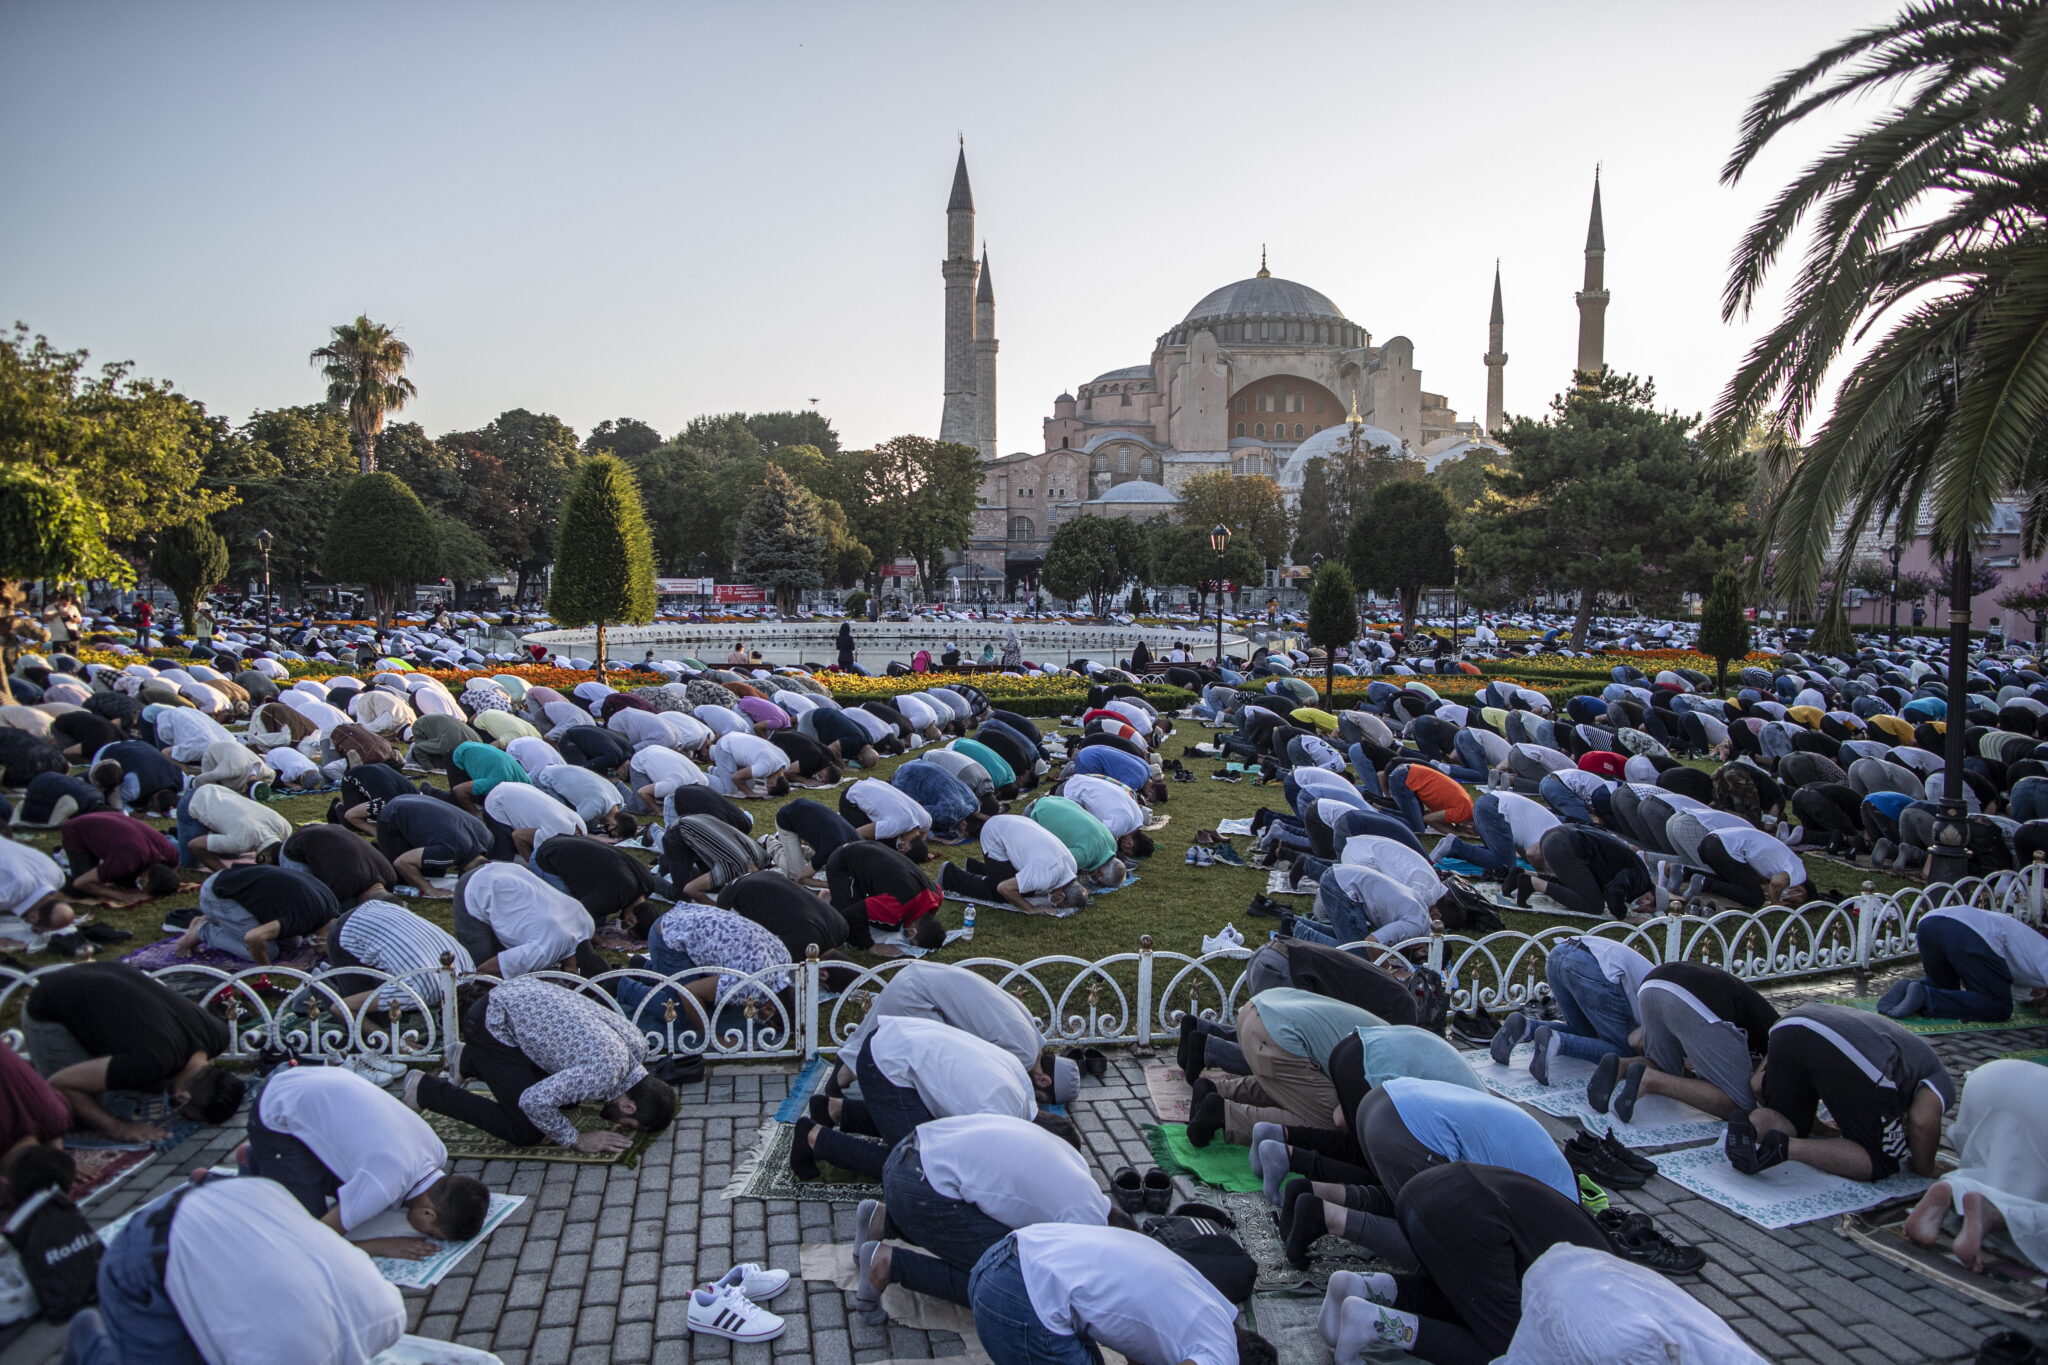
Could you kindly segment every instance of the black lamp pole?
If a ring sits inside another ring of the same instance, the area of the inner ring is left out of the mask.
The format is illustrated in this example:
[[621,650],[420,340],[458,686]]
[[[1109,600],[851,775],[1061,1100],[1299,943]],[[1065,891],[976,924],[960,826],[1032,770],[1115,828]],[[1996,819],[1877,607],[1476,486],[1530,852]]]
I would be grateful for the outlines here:
[[1224,558],[1232,533],[1227,525],[1219,523],[1210,532],[1210,544],[1217,557],[1216,596],[1217,611],[1216,632],[1216,661],[1219,672],[1224,666]]
[[1966,789],[1963,778],[1967,723],[1969,663],[1968,658],[1971,611],[1971,546],[1966,542],[1956,547],[1951,568],[1948,668],[1942,800],[1936,817],[1929,869],[1929,883],[1955,883],[1968,874],[1968,835]]
[[263,596],[264,600],[264,635],[266,652],[273,650],[270,562],[270,551],[274,534],[266,528],[258,532],[256,538],[262,562]]
[[1888,553],[1891,569],[1889,622],[1890,646],[1893,651],[1897,650],[1899,574],[1899,566],[1903,546],[1895,541],[1889,548]]

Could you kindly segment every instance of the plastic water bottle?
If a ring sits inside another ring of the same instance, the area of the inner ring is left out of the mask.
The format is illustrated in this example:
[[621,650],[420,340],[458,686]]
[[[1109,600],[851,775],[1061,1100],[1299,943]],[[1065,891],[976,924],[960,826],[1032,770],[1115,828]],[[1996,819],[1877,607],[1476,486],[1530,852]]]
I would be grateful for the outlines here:
[[964,908],[963,932],[960,937],[964,940],[971,940],[974,936],[977,907],[973,902],[967,902]]

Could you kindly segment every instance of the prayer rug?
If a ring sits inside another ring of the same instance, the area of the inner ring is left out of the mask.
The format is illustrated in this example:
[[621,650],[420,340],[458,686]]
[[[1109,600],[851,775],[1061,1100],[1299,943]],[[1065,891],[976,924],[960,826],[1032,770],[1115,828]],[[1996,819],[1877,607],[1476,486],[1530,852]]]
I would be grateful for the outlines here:
[[[874,945],[895,947],[904,957],[921,958],[936,950],[913,945],[904,941],[899,930],[874,927],[870,929]],[[962,927],[947,930],[943,947],[967,937],[967,930]],[[1015,908],[1004,905],[1005,910]]]
[[1169,1061],[1152,1060],[1144,1065],[1143,1071],[1155,1116],[1162,1123],[1185,1124],[1190,1114],[1191,1088],[1180,1068]]
[[[173,935],[122,956],[119,961],[143,971],[155,971],[174,966],[193,965],[212,967],[231,972],[255,969],[255,964],[202,944],[197,944],[189,955],[180,955],[174,950],[179,936]],[[320,961],[320,950],[309,941],[292,952],[275,956],[273,966],[312,972]]]
[[1955,1293],[1969,1297],[2001,1311],[2038,1319],[2048,1310],[2048,1276],[1986,1241],[1983,1274],[1969,1270],[1949,1251],[1951,1237],[1945,1232],[1934,1247],[1924,1247],[1905,1238],[1902,1229],[1912,1210],[1902,1205],[1872,1216],[1846,1215],[1836,1229],[1839,1234]]
[[788,1159],[795,1127],[771,1121],[764,1125],[754,1148],[739,1163],[723,1192],[723,1197],[802,1202],[852,1202],[879,1196],[882,1186],[864,1176],[821,1162],[821,1179],[801,1183],[790,1172]]
[[1170,824],[1171,816],[1167,814],[1161,814],[1155,813],[1150,823],[1141,826],[1141,831],[1151,833],[1165,828]]
[[[526,1200],[526,1196],[514,1196],[492,1192],[484,1226],[474,1238],[460,1242],[435,1241],[437,1251],[418,1261],[381,1257],[372,1258],[380,1274],[389,1282],[403,1289],[428,1289],[439,1283],[453,1268],[471,1253]],[[402,1211],[387,1210],[351,1230],[351,1240],[361,1240],[374,1237],[418,1237],[418,1232],[411,1227]]]
[[108,1191],[139,1169],[153,1162],[158,1153],[148,1148],[79,1148],[67,1139],[67,1149],[71,1152],[77,1175],[68,1195],[74,1204],[82,1206]]
[[1304,880],[1297,885],[1289,885],[1289,871],[1284,868],[1275,868],[1270,872],[1265,891],[1266,895],[1313,896],[1319,889],[1319,884],[1312,881]]
[[793,1078],[788,1094],[775,1112],[774,1121],[779,1124],[792,1124],[806,1112],[809,1098],[837,1064],[835,1059],[819,1056],[811,1058]]
[[1391,1268],[1366,1254],[1361,1247],[1340,1237],[1325,1235],[1310,1246],[1310,1266],[1303,1271],[1288,1263],[1273,1209],[1260,1191],[1228,1191],[1213,1201],[1235,1220],[1233,1235],[1259,1266],[1254,1293],[1321,1295],[1332,1273],[1342,1270],[1361,1272]]
[[2031,1050],[2003,1054],[2002,1059],[2010,1059],[2026,1061],[2038,1065],[2048,1066],[2048,1050]]
[[1215,827],[1218,835],[1233,836],[1239,835],[1250,836],[1253,832],[1253,817],[1244,817],[1218,821]]
[[1610,1115],[1597,1114],[1586,1099],[1585,1087],[1595,1068],[1591,1062],[1559,1056],[1551,1065],[1552,1085],[1544,1086],[1526,1070],[1526,1051],[1506,1068],[1493,1062],[1488,1051],[1481,1049],[1462,1053],[1479,1078],[1492,1093],[1559,1118],[1575,1119],[1593,1133],[1612,1132],[1630,1148],[1658,1147],[1721,1138],[1726,1122],[1665,1095],[1641,1097],[1631,1122],[1624,1123]]
[[1263,1191],[1263,1182],[1249,1169],[1249,1148],[1214,1140],[1208,1147],[1197,1147],[1188,1139],[1185,1124],[1162,1124],[1143,1128],[1143,1133],[1159,1168],[1171,1175],[1183,1175],[1215,1188],[1231,1191]]
[[96,1132],[84,1131],[74,1132],[65,1136],[66,1147],[74,1152],[104,1150],[131,1152],[166,1151],[197,1132],[201,1125],[195,1121],[175,1116],[165,1096],[116,1091],[102,1094],[101,1103],[110,1115],[124,1122],[150,1123],[166,1129],[168,1137],[153,1144],[126,1143]]
[[395,1345],[371,1358],[370,1365],[502,1365],[500,1357],[479,1349],[407,1334],[401,1337]]
[[[1975,1021],[1914,1016],[1892,1020],[1912,1033],[1922,1036],[1985,1031],[2009,1031],[2033,1028],[2048,1027],[2048,1016],[2029,1006],[2015,1002],[2011,1018],[2004,1021]],[[1833,1002],[1868,1012],[1876,1013],[1878,997],[1843,998]]]
[[1652,1158],[1664,1176],[1696,1194],[1735,1213],[1764,1228],[1773,1230],[1871,1209],[1898,1200],[1916,1199],[1933,1181],[1905,1172],[1877,1182],[1854,1181],[1824,1173],[1802,1163],[1788,1161],[1751,1177],[1737,1172],[1729,1163],[1720,1145],[1706,1145],[1658,1155]]
[[[954,892],[946,891],[942,893],[948,901],[952,901],[967,905],[996,909],[1013,913],[1030,913],[1020,911],[1014,906],[1005,901],[985,900],[964,896]],[[1055,909],[1048,907],[1036,913],[1041,917],[1060,919],[1069,917],[1080,913],[1080,906]]]
[[[451,1158],[511,1161],[529,1161],[586,1165],[617,1165],[629,1168],[636,1167],[641,1153],[652,1143],[656,1134],[635,1132],[631,1146],[621,1152],[588,1153],[546,1142],[533,1146],[517,1146],[490,1135],[446,1115],[424,1110],[421,1115],[443,1142]],[[603,1117],[598,1109],[587,1105],[565,1111],[580,1133],[614,1130],[614,1125]]]

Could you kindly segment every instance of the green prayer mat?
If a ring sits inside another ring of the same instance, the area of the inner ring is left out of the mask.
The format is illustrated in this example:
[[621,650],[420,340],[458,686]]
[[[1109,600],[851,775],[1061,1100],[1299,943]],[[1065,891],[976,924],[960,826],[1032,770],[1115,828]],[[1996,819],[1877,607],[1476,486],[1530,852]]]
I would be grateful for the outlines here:
[[1263,1183],[1249,1167],[1249,1148],[1215,1141],[1206,1147],[1197,1147],[1188,1138],[1185,1124],[1165,1124],[1145,1127],[1144,1134],[1159,1168],[1171,1175],[1185,1175],[1212,1187],[1238,1192],[1263,1191]]
[[[622,1152],[588,1153],[547,1142],[536,1146],[516,1146],[453,1118],[428,1110],[420,1114],[443,1142],[451,1158],[547,1162],[568,1164],[637,1166],[640,1154],[653,1142],[654,1133],[634,1132],[632,1145]],[[604,1118],[596,1107],[580,1106],[565,1112],[580,1133],[613,1130],[616,1126]]]
[[[2003,1021],[1973,1021],[1915,1016],[1893,1020],[1915,1035],[1931,1035],[1983,1031],[2004,1031],[2048,1027],[2048,1016],[2030,1007],[2016,1002],[2010,1019]],[[1877,1013],[1877,997],[1844,998],[1837,1003],[1868,1012]]]
[[2020,1060],[2048,1067],[2048,1050],[2030,1050],[2003,1054],[1999,1060]]

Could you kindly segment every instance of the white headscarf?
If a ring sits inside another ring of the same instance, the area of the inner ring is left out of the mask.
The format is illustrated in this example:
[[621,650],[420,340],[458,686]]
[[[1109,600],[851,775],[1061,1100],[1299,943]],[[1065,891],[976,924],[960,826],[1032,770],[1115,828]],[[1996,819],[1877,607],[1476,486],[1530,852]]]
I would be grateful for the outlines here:
[[1508,1349],[1492,1365],[1608,1365],[1612,1362],[1641,1362],[1659,1365],[1768,1365],[1733,1330],[1690,1295],[1655,1272],[1605,1252],[1561,1242],[1541,1255],[1524,1274],[1521,1291],[1522,1317]]

